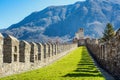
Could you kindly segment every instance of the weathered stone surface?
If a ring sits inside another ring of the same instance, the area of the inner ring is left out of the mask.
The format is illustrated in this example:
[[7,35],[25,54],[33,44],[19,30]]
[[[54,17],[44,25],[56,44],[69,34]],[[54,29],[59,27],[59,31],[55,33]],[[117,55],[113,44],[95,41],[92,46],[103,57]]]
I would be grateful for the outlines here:
[[52,56],[56,55],[57,51],[56,53],[57,49],[57,44],[53,43],[52,46],[53,47],[52,52]]
[[48,44],[47,43],[43,43],[44,49],[44,62],[46,62],[48,57]]
[[47,43],[48,47],[48,57],[51,57],[51,53],[52,55],[51,50],[51,44],[49,43]]
[[55,48],[56,56],[58,53],[58,44],[56,42],[55,46],[56,44]]
[[42,44],[41,43],[37,43],[38,49],[38,59],[39,61],[43,61],[44,55],[44,48]]
[[29,62],[30,60],[30,51],[31,47],[29,43],[25,41],[20,41],[19,49],[20,47],[19,54],[20,55],[19,60],[21,62]]
[[3,58],[3,37],[1,33],[0,34],[0,75],[2,75],[2,70]]
[[15,37],[8,35],[3,36],[5,37],[4,40],[4,47],[3,45],[4,49],[3,47],[3,54],[4,52],[3,57],[3,62],[6,63],[18,62],[19,60],[19,42]]
[[19,62],[20,67],[19,70],[21,71],[28,70],[30,67],[30,56],[31,46],[28,42],[24,41],[20,41],[19,48],[20,48],[19,51],[19,60],[20,64]]
[[0,33],[0,65],[1,63],[0,68],[0,77],[3,76],[4,76],[17,73],[23,72],[29,70],[31,70],[42,67],[43,66],[53,62],[54,61],[58,59],[66,54],[67,54],[68,51],[70,51],[70,49],[73,49],[77,47],[77,44],[66,44],[50,43],[46,43],[40,44],[42,43],[37,43],[31,42],[29,43],[25,41],[20,41],[15,38],[15,37],[8,35],[4,34],[3,37]]
[[16,73],[19,71],[19,39],[18,41],[15,37],[8,35],[2,35],[4,36],[3,51],[3,64],[2,68],[3,74],[4,75]]
[[116,80],[120,80],[120,70],[119,72],[120,68],[120,29],[119,29],[116,34],[114,38],[109,41],[102,43],[98,43],[96,44],[95,40],[91,40],[87,41],[87,46],[89,49],[90,50],[91,50],[93,54],[96,58],[99,63],[111,73],[116,77]]
[[30,62],[34,62],[33,63],[38,61],[38,47],[36,43],[32,42],[29,44],[31,45],[30,58]]

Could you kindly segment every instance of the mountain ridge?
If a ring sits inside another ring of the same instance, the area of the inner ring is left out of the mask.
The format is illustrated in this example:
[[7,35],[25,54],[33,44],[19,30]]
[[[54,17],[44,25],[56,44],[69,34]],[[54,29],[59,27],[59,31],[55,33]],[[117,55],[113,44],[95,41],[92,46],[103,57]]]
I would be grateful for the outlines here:
[[56,6],[50,6],[40,11],[34,12],[29,15],[26,17],[21,21],[16,24],[14,24],[7,28],[4,32],[8,34],[12,35],[18,38],[19,39],[23,40],[23,39],[28,41],[31,39],[34,41],[40,41],[40,39],[42,40],[41,36],[48,37],[64,37],[68,36],[68,38],[73,38],[75,33],[80,27],[84,28],[86,37],[87,36],[95,37],[97,38],[101,36],[106,24],[109,22],[112,23],[115,29],[118,29],[120,25],[120,15],[119,17],[120,11],[120,2],[119,0],[115,0],[115,2],[111,0],[88,0],[84,1],[79,1],[73,4],[68,5]]

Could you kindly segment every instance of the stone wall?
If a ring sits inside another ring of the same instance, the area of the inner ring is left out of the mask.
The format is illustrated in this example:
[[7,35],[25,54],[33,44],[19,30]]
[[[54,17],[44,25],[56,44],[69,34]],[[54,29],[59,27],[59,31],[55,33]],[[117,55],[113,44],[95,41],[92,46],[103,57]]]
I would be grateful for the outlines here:
[[116,33],[115,37],[111,40],[103,43],[99,43],[98,40],[94,39],[92,40],[88,39],[86,40],[88,49],[92,52],[93,55],[96,59],[101,65],[101,66],[107,70],[109,72],[118,80],[120,80],[120,28]]
[[77,46],[77,44],[66,44],[50,43],[39,43],[29,42],[31,43],[24,41],[20,41],[14,37],[9,35],[4,34],[0,34],[0,77],[3,77],[9,75],[18,73],[27,71],[39,68],[49,64],[65,55],[70,51],[76,48]]

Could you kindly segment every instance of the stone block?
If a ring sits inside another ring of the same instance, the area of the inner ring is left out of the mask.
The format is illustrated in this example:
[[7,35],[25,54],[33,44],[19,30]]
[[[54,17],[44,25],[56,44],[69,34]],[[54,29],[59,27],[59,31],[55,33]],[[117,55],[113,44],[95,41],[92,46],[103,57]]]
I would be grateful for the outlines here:
[[59,44],[55,43],[55,55],[59,54],[58,53],[58,45]]
[[38,61],[38,47],[36,43],[32,42],[30,42],[31,47],[30,56],[30,62],[33,62],[34,63]]
[[53,53],[52,51],[53,55],[55,55],[57,54],[56,50],[57,52],[57,46],[54,42],[52,45],[53,47],[53,51],[52,49]]
[[38,49],[38,59],[39,61],[43,61],[44,55],[43,56],[44,52],[44,48],[42,44],[41,43],[37,43]]
[[30,56],[31,46],[28,42],[24,41],[20,41],[19,48],[20,48],[19,53],[19,61],[25,63],[29,63],[30,61]]
[[48,47],[47,43],[45,43],[43,44],[44,50],[44,58],[45,60],[48,56]]
[[0,64],[4,63],[3,62],[3,37],[1,33],[0,34]]
[[8,35],[3,35],[4,37],[3,51],[3,62],[6,63],[19,62],[19,39],[18,41],[15,37]]
[[3,70],[2,70],[3,58],[3,37],[1,33],[0,34],[0,77],[2,74]]
[[48,57],[51,57],[52,55],[52,47],[51,43],[47,43],[48,47]]

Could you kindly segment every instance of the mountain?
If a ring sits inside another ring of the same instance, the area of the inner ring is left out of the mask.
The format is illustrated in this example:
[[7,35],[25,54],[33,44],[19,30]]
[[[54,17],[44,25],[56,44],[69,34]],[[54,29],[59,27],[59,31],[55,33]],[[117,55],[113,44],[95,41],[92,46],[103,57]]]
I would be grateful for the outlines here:
[[112,23],[115,29],[118,29],[120,26],[120,1],[118,0],[88,0],[84,1],[79,1],[74,4],[69,5],[57,6],[50,6],[46,8],[41,11],[31,13],[30,15],[26,17],[21,21],[16,24],[14,24],[7,28],[4,32],[8,34],[10,34],[22,40],[23,39],[29,41],[40,41],[45,39],[47,40],[52,38],[56,39],[60,37],[65,38],[65,39],[74,37],[75,32],[77,32],[79,28],[84,28],[86,36],[99,37],[101,36],[103,31],[105,27],[108,22]]

